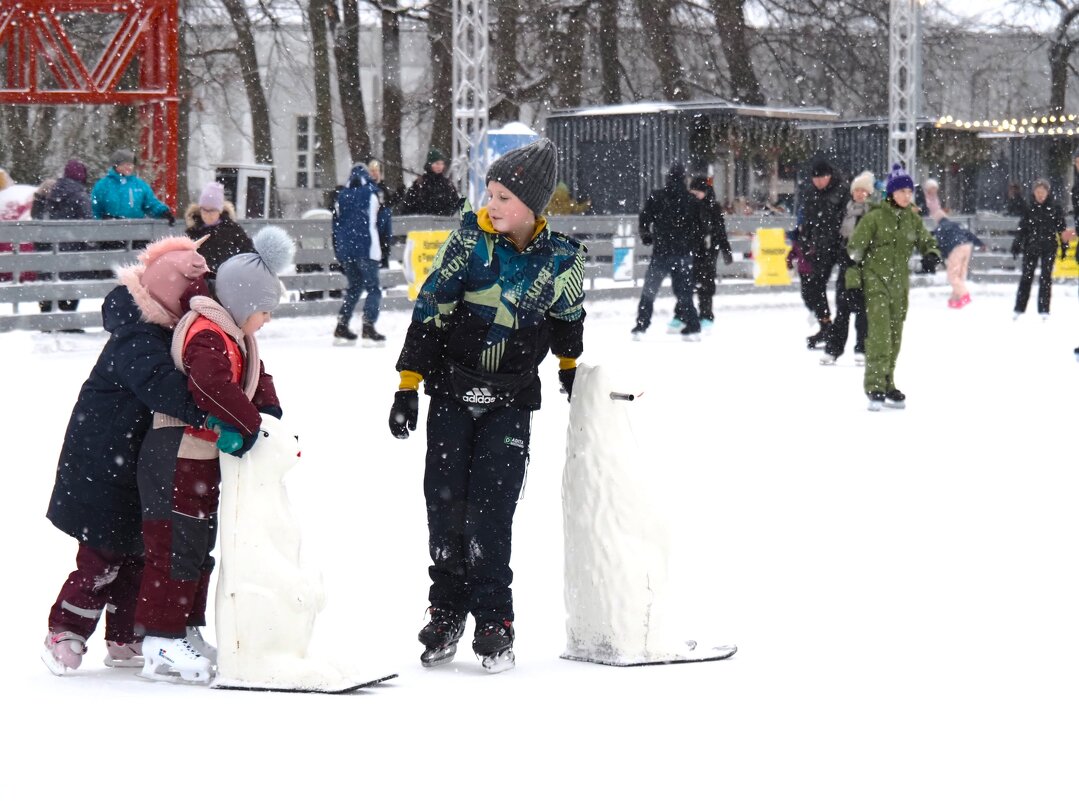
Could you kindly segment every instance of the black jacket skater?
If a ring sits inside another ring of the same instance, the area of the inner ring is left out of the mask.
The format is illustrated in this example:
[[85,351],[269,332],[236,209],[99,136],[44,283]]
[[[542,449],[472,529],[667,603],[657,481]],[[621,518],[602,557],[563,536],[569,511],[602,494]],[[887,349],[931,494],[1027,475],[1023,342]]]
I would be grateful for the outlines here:
[[136,477],[137,456],[155,409],[195,425],[201,425],[207,415],[195,403],[188,392],[186,376],[175,368],[170,352],[172,331],[162,326],[142,321],[140,310],[127,287],[119,286],[108,294],[102,308],[103,326],[111,334],[90,374],[82,386],[67,428],[46,517],[61,530],[90,547],[115,553],[141,553],[141,510]]

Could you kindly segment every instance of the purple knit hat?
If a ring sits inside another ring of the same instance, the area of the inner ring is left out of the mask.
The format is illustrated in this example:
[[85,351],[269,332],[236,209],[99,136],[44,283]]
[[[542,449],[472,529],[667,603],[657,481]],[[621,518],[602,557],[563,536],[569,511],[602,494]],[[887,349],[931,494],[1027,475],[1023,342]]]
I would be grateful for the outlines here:
[[909,189],[913,191],[914,187],[914,183],[910,175],[899,163],[893,165],[892,170],[888,177],[886,185],[886,195],[890,196],[895,192],[902,189]]
[[84,163],[76,159],[72,159],[67,162],[64,171],[63,176],[68,179],[76,181],[80,183],[86,183],[87,177],[87,169]]
[[219,211],[223,209],[224,201],[224,188],[222,184],[215,182],[211,182],[202,189],[199,199],[199,207],[203,209],[214,210]]

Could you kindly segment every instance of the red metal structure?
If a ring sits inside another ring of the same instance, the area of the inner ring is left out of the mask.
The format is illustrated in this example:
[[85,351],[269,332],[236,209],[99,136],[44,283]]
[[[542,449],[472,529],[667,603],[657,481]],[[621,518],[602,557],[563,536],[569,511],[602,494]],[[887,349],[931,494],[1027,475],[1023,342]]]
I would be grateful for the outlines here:
[[[139,104],[142,121],[140,156],[142,163],[152,166],[148,177],[159,197],[175,208],[177,189],[179,79],[179,35],[178,0],[4,0],[0,5],[0,104],[79,104],[96,105]],[[70,20],[90,14],[109,15],[120,22],[112,35],[99,43],[103,46],[94,64],[79,53],[64,27]],[[135,61],[137,66],[137,88],[120,88],[122,80]]]

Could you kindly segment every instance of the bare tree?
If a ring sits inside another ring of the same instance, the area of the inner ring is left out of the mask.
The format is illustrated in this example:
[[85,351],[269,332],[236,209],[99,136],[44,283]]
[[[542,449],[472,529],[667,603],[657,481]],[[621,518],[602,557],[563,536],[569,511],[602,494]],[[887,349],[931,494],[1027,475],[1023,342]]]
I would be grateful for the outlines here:
[[428,35],[432,73],[431,104],[433,119],[430,143],[432,147],[447,148],[451,141],[453,121],[452,112],[452,0],[431,0],[428,6]]
[[327,28],[333,29],[337,21],[337,7],[331,0],[309,0],[307,17],[311,32],[316,114],[315,119],[315,143],[314,156],[316,175],[321,174],[324,187],[333,187],[337,181],[337,175],[334,140],[330,66]]
[[689,94],[678,55],[674,25],[674,0],[636,0],[639,16],[645,31],[646,40],[654,62],[659,73],[661,86],[665,99],[672,100],[688,100]]
[[731,99],[738,102],[754,105],[764,105],[765,99],[751,61],[745,16],[745,0],[711,0],[711,8],[717,31],[721,39],[724,53],[730,75]]
[[371,144],[363,101],[362,86],[360,81],[359,44],[360,23],[359,10],[359,0],[342,0],[342,23],[334,31],[334,51],[338,84],[338,91],[349,152],[353,163],[359,162],[371,153]]
[[402,12],[398,6],[386,3],[381,8],[383,94],[383,147],[384,179],[389,187],[401,184],[402,172],[402,106],[403,100],[401,80],[400,39],[400,16]]
[[[274,164],[272,133],[268,105],[259,70],[252,24],[243,0],[221,0],[237,37],[236,53],[251,115],[253,147],[256,162],[262,164]],[[276,185],[271,188],[271,215],[276,215],[280,206],[277,198]]]
[[617,104],[621,102],[621,91],[620,68],[618,53],[619,38],[618,9],[618,0],[598,0],[599,22],[597,38],[601,77],[601,90],[603,102],[607,104]]
[[492,117],[507,120],[515,120],[519,117],[520,107],[518,95],[521,67],[518,57],[518,27],[521,10],[520,0],[500,0],[497,7],[497,14],[493,28],[490,46],[493,57],[494,77],[493,83],[499,95],[490,109]]

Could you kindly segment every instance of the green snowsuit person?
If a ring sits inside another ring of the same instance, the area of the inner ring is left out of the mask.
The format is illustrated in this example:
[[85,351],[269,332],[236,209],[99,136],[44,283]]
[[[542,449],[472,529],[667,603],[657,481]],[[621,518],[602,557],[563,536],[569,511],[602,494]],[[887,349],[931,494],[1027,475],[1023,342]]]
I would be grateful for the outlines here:
[[909,262],[915,248],[923,255],[923,271],[933,272],[940,261],[940,253],[935,239],[925,226],[913,204],[913,180],[898,163],[893,168],[887,182],[885,201],[869,210],[855,228],[846,248],[854,265],[847,270],[846,289],[863,289],[868,319],[864,389],[870,401],[869,408],[874,411],[886,403],[900,409],[905,405],[905,396],[895,386],[894,376],[909,299]]

